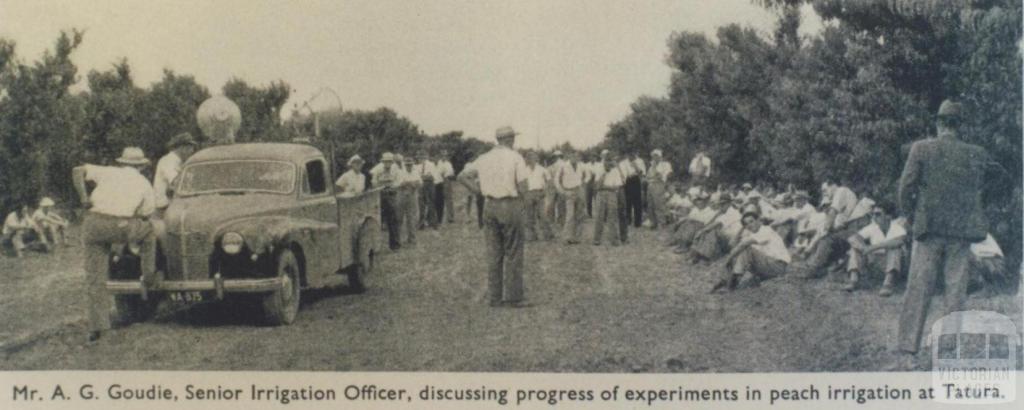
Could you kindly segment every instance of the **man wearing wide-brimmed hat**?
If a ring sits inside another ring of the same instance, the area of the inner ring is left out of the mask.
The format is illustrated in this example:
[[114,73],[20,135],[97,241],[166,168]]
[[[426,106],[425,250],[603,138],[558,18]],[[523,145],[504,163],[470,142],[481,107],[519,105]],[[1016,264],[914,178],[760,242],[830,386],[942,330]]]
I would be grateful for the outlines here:
[[153,180],[153,186],[155,193],[156,216],[161,218],[169,203],[170,194],[173,189],[173,184],[181,170],[182,165],[185,160],[194,153],[197,144],[193,137],[189,133],[185,132],[176,135],[170,139],[167,145],[168,153],[161,158],[157,163]]
[[354,154],[347,162],[348,170],[339,177],[335,183],[338,189],[339,193],[345,196],[354,196],[364,192],[366,185],[366,178],[362,171],[364,161],[358,154]]
[[[84,208],[88,210],[83,223],[83,242],[85,246],[86,287],[88,298],[88,341],[94,341],[99,338],[102,332],[110,328],[109,312],[111,299],[106,290],[108,256],[112,245],[128,243],[138,244],[141,261],[142,281],[145,286],[152,286],[157,279],[155,273],[155,239],[154,228],[149,219],[155,211],[155,195],[152,185],[139,171],[151,163],[139,147],[126,147],[116,162],[121,166],[100,166],[87,164],[73,168],[72,175],[75,189]],[[87,180],[96,183],[92,193],[88,194],[86,184]]]
[[513,149],[516,133],[511,127],[501,127],[496,130],[497,145],[474,161],[473,166],[459,174],[458,180],[472,192],[485,196],[484,217],[486,255],[488,262],[488,289],[490,305],[494,307],[504,306],[519,307],[524,304],[523,285],[524,241],[523,226],[525,214],[523,196],[528,190],[529,170],[523,157]]
[[39,227],[42,232],[44,237],[49,236],[49,240],[55,245],[63,245],[67,244],[66,237],[66,229],[69,222],[65,219],[54,210],[56,204],[54,200],[48,197],[43,197],[40,201],[38,209],[32,214],[32,218]]
[[395,155],[389,152],[382,153],[380,163],[371,170],[373,187],[384,188],[381,192],[381,218],[388,232],[388,241],[390,250],[396,250],[400,247],[399,236],[399,226],[395,208],[398,192],[405,180],[405,174],[395,162]]

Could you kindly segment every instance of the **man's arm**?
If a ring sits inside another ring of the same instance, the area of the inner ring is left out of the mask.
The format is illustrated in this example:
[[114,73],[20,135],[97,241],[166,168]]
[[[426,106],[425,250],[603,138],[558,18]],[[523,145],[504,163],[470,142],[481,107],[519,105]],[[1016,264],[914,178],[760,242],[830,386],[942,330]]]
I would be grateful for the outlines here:
[[903,245],[905,241],[905,236],[900,236],[895,238],[885,240],[867,247],[865,250],[868,253],[878,250],[887,249],[897,248]]
[[75,190],[79,197],[80,202],[85,209],[91,208],[91,204],[89,200],[85,179],[86,175],[86,170],[85,166],[77,166],[72,169],[72,179]]
[[474,169],[464,169],[457,177],[457,181],[464,186],[471,192],[476,195],[481,195],[481,193],[477,179],[478,175],[477,171]]
[[902,215],[909,219],[913,217],[913,213],[916,207],[917,193],[920,175],[920,169],[921,145],[915,142],[911,147],[910,152],[898,184],[898,204]]

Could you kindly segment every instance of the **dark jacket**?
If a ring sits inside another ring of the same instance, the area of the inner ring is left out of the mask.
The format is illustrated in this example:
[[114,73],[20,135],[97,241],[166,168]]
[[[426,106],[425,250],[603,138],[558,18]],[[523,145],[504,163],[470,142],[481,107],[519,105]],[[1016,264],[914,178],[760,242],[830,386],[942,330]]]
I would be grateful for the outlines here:
[[910,220],[914,238],[919,240],[929,236],[960,238],[972,242],[983,240],[986,236],[988,228],[982,205],[982,194],[986,170],[991,162],[988,154],[983,148],[951,138],[933,139],[918,140],[912,146],[900,180],[898,198],[901,211]]

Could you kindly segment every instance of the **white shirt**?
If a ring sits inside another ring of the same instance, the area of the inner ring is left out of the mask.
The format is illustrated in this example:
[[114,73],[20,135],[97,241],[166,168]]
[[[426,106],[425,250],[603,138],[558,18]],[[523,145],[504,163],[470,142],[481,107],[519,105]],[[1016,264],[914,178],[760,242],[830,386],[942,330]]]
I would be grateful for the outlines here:
[[595,172],[595,179],[598,189],[616,189],[623,186],[625,181],[625,173],[618,166],[611,168],[611,170],[606,171],[603,165]]
[[866,241],[870,245],[875,245],[884,241],[905,237],[907,233],[904,227],[900,224],[892,221],[887,232],[883,232],[878,224],[873,221],[858,232],[858,235]]
[[867,197],[862,197],[857,203],[849,216],[849,220],[855,220],[861,217],[869,215],[871,211],[875,204],[875,201]]
[[645,170],[644,170],[641,159],[637,158],[641,162],[638,164],[627,159],[624,159],[619,162],[618,166],[622,171],[624,176],[627,178],[638,175],[642,175]]
[[473,168],[477,174],[481,193],[485,196],[495,198],[509,198],[518,197],[517,183],[528,180],[530,172],[522,156],[514,150],[502,145],[498,145],[480,156],[474,163]]
[[702,154],[698,154],[698,155],[694,157],[689,166],[689,171],[691,175],[709,177],[711,173],[711,162],[710,158]]
[[708,223],[712,221],[716,214],[716,211],[709,206],[705,206],[704,208],[692,208],[688,216],[689,219],[693,219],[706,225]]
[[406,179],[406,173],[396,164],[392,164],[390,168],[386,171],[383,163],[379,163],[371,169],[372,185],[375,187],[381,187],[398,188]]
[[407,170],[406,167],[402,167],[402,177],[400,181],[401,184],[407,184],[411,186],[421,186],[423,181],[419,175],[415,171],[415,167],[412,165],[410,165]]
[[838,226],[849,221],[850,217],[857,205],[858,201],[856,194],[851,190],[844,186],[837,186],[832,189],[831,198],[832,201],[830,207],[836,211],[836,217],[834,222],[834,226]]
[[756,250],[771,258],[782,261],[788,264],[791,262],[791,257],[787,249],[783,240],[775,230],[766,225],[762,225],[757,232],[748,232],[746,238],[752,239],[755,242],[750,246]]
[[339,189],[341,194],[359,194],[365,191],[365,175],[357,170],[353,169],[350,169],[338,178],[335,184]]
[[421,162],[414,165],[415,172],[422,178],[430,177],[435,184],[440,182],[441,178],[437,168],[434,163],[428,160],[425,160]]
[[714,218],[713,222],[722,222],[722,229],[725,234],[730,237],[734,237],[739,233],[742,228],[742,216],[738,210],[730,206],[725,212]]
[[8,235],[18,230],[30,229],[34,229],[37,227],[31,217],[22,218],[17,210],[8,214],[4,222],[3,229],[2,231],[4,235]]
[[815,211],[810,214],[798,224],[798,233],[805,233],[809,232],[820,233],[825,229],[826,215],[825,213]]
[[95,182],[96,186],[90,197],[92,205],[90,211],[110,216],[121,217],[148,216],[153,213],[155,206],[155,194],[152,186],[149,181],[134,168],[130,167],[102,166],[88,164],[84,166],[86,180]]
[[985,240],[980,242],[975,243],[970,246],[970,250],[976,257],[980,258],[1003,257],[1003,252],[994,238],[991,234],[987,234]]
[[169,204],[169,200],[167,193],[181,170],[182,160],[175,151],[172,150],[158,161],[155,171],[153,182],[153,188],[155,192],[155,202],[157,208],[166,208]]
[[557,187],[564,190],[568,190],[577,188],[582,185],[585,173],[584,166],[582,163],[577,162],[575,166],[569,161],[566,161],[562,167],[558,171],[555,178],[555,183]]
[[435,167],[439,176],[438,180],[441,180],[454,177],[455,175],[454,169],[451,163],[447,160],[441,160],[437,162]]
[[528,190],[543,190],[545,187],[550,177],[546,168],[537,164],[534,164],[527,177],[528,185]]
[[667,202],[667,205],[671,208],[680,208],[689,207],[693,204],[685,197],[676,193],[671,195],[671,196]]
[[40,208],[33,212],[32,219],[36,224],[44,226],[48,225],[67,226],[67,222],[65,219],[55,212],[44,212],[42,208]]
[[670,163],[666,161],[660,161],[655,164],[652,164],[650,169],[647,174],[650,177],[656,177],[662,182],[667,182],[669,177],[673,171]]

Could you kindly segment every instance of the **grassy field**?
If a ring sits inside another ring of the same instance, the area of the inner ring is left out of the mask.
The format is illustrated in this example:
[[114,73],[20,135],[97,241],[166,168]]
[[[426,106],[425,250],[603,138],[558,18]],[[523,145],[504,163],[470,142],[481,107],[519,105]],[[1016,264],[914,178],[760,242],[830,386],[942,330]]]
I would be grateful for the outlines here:
[[[619,247],[564,244],[560,242],[530,242],[526,248],[526,294],[533,306],[520,309],[492,308],[486,306],[482,232],[461,213],[462,222],[420,233],[418,246],[381,256],[378,275],[367,280],[370,291],[360,295],[347,294],[344,289],[303,293],[305,303],[295,324],[285,327],[264,327],[257,322],[258,314],[241,306],[210,304],[184,308],[166,306],[158,319],[113,330],[93,346],[84,344],[81,246],[59,249],[55,255],[32,254],[24,260],[0,259],[0,369],[181,369],[467,371],[619,372],[720,372],[879,371],[892,362],[901,296],[877,297],[878,278],[866,289],[852,293],[840,291],[841,277],[808,281],[787,276],[728,294],[707,294],[715,274],[713,267],[689,265],[661,245],[658,232],[632,229],[629,244]],[[1021,327],[1021,302],[1018,296],[973,294],[967,307],[1007,313]],[[942,301],[934,300],[933,313]]]

